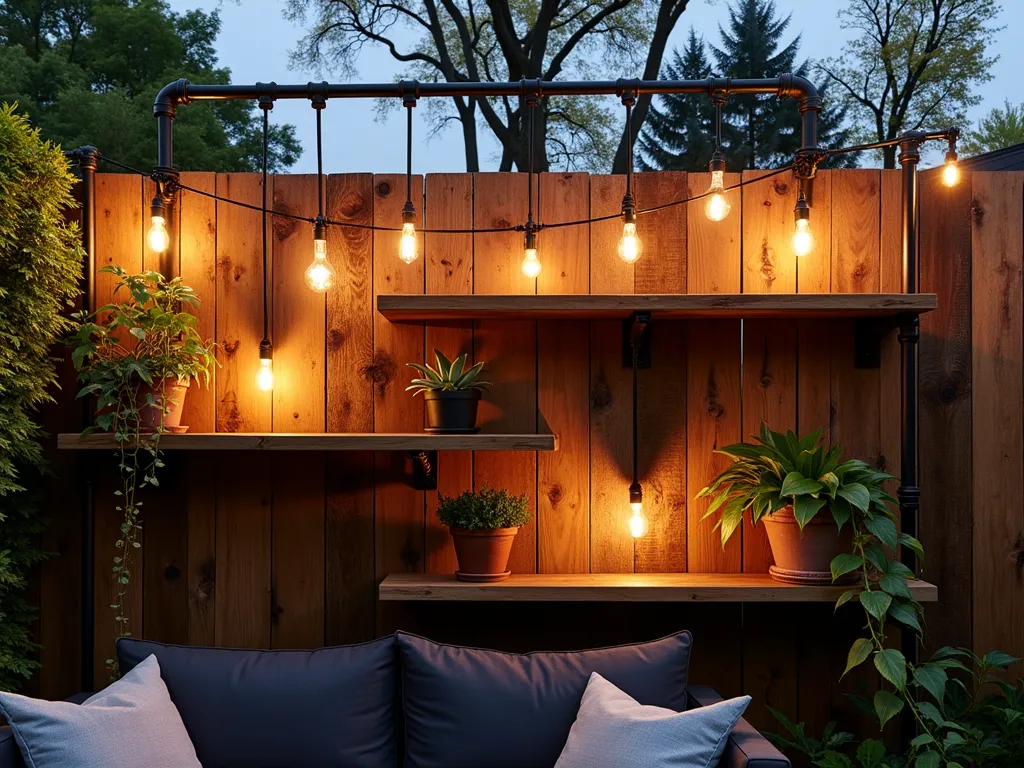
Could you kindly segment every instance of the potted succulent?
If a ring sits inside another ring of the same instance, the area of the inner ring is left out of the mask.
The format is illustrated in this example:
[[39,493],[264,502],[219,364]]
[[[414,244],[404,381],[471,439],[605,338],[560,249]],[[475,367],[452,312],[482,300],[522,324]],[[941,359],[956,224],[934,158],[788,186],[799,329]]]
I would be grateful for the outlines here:
[[[851,552],[855,525],[847,525],[856,514],[870,529],[873,525],[892,524],[896,517],[887,504],[897,501],[884,490],[883,483],[894,478],[856,459],[841,461],[841,448],[836,446],[826,449],[820,442],[822,431],[818,430],[801,438],[790,431],[785,434],[772,431],[763,423],[756,444],[735,444],[716,451],[734,462],[697,496],[713,498],[705,517],[718,513],[723,547],[741,523],[745,512],[749,510],[752,524],[764,521],[775,564],[769,571],[779,581],[804,584],[832,584],[833,576],[830,565],[838,554]],[[852,574],[841,574],[839,580],[851,578]]]
[[515,496],[504,490],[495,490],[485,487],[478,491],[467,491],[455,497],[439,496],[437,515],[442,524],[448,526],[454,542],[459,569],[455,574],[458,580],[475,582],[495,582],[507,579],[510,574],[507,566],[512,544],[520,526],[527,524],[530,519],[527,496]]
[[192,379],[208,384],[210,371],[215,362],[212,342],[203,341],[196,328],[196,316],[182,309],[183,305],[199,305],[193,290],[177,278],[168,280],[154,270],[131,276],[121,266],[108,266],[99,271],[117,276],[114,295],[127,291],[127,301],[105,305],[90,314],[77,313],[78,330],[71,341],[73,362],[84,385],[77,396],[97,395],[96,423],[99,428],[124,433],[137,428],[140,433],[184,432],[188,427],[180,425],[183,403]]
[[422,378],[414,378],[406,389],[416,394],[423,393],[427,406],[428,425],[424,431],[439,433],[472,433],[478,431],[476,425],[478,406],[482,392],[490,383],[478,379],[485,363],[480,362],[466,369],[467,354],[463,353],[452,362],[435,348],[434,353],[437,365],[436,370],[425,364],[413,363],[406,364],[421,374]]

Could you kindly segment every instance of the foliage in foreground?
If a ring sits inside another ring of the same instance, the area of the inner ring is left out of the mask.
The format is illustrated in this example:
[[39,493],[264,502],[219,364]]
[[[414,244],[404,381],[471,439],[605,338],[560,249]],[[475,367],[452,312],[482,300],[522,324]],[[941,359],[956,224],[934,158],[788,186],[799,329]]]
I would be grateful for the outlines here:
[[513,527],[526,525],[530,519],[527,496],[514,496],[504,489],[498,490],[485,487],[478,491],[466,491],[456,497],[439,496],[437,516],[441,523],[451,528],[460,528],[472,530],[480,530]]
[[13,690],[38,667],[29,629],[35,614],[23,597],[29,569],[44,558],[37,541],[44,526],[38,514],[38,491],[47,469],[40,444],[43,434],[38,421],[38,408],[52,401],[51,389],[56,383],[55,363],[50,347],[70,325],[65,313],[78,291],[82,254],[78,228],[65,220],[65,211],[76,206],[70,191],[75,181],[60,150],[43,140],[9,104],[0,108],[0,689]]

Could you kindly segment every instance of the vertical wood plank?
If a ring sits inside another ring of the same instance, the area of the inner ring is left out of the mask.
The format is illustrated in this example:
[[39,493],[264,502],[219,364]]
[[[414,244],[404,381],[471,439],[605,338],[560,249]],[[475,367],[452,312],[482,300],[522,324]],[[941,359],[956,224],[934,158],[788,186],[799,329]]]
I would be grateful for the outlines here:
[[[797,291],[801,293],[830,293],[832,288],[831,247],[832,215],[832,178],[836,171],[821,170],[814,179],[812,195],[809,201],[811,229],[815,242],[812,252],[802,257],[796,257],[797,281]],[[776,248],[792,255],[791,237],[795,227],[792,211],[785,223],[776,230],[776,234],[780,239]]]
[[972,180],[968,174],[956,188],[946,188],[937,173],[922,176],[920,203],[920,281],[922,291],[937,293],[937,309],[921,316],[920,365],[920,428],[919,433],[921,505],[919,535],[928,558],[921,569],[922,577],[939,586],[942,603],[926,605],[925,614],[932,648],[948,645],[967,647],[972,644],[972,580],[973,562],[972,445],[964,436],[972,434],[972,251]]
[[[651,327],[652,367],[639,375],[639,424],[638,431],[640,480],[644,490],[644,510],[650,521],[650,533],[635,542],[635,571],[640,572],[679,572],[687,570],[687,414],[680,402],[681,394],[686,391],[687,373],[686,329],[680,323],[668,322]],[[687,235],[688,205],[672,206],[640,217],[639,235],[645,244],[645,254],[635,265],[634,293],[685,293],[687,289]],[[687,174],[679,172],[638,175],[635,180],[637,201],[640,208],[657,206],[683,198],[687,189]]]
[[[728,216],[717,223],[708,219],[704,212],[705,198],[688,204],[686,248],[687,252],[687,293],[696,294],[723,293],[736,293],[740,291],[742,262],[741,242],[743,217],[741,188],[726,192],[726,198],[732,207]],[[711,173],[688,173],[687,178],[688,197],[692,197],[705,193],[710,185]],[[741,183],[741,173],[728,173],[724,175],[724,185],[728,187]]]
[[791,293],[796,291],[797,279],[797,259],[789,245],[794,227],[793,212],[797,199],[797,185],[788,172],[755,181],[767,172],[761,171],[744,171],[742,178],[745,183],[742,196],[743,232],[743,291],[753,293]]
[[[480,423],[484,432],[534,432],[537,426],[537,327],[534,321],[480,321],[475,325],[474,340],[477,361],[486,361],[489,379],[494,385],[480,404]],[[536,572],[537,562],[536,481],[537,455],[529,453],[480,452],[474,455],[474,482],[476,487],[504,488],[517,495],[526,494],[534,519],[526,526],[521,527],[514,543],[509,565],[513,573]],[[474,292],[480,294],[509,293],[535,293],[535,282],[522,276],[520,268],[523,252],[522,233],[481,233],[474,235]],[[477,174],[475,178],[474,226],[478,229],[501,227],[525,221],[527,213],[527,177],[522,174]],[[552,265],[546,232],[538,237],[538,250],[543,269],[548,270]]]
[[[263,335],[263,291],[266,286],[272,314],[272,254],[267,253],[267,270],[263,269],[261,213],[218,201],[217,276],[217,326],[218,353],[222,366],[216,381],[217,403],[217,432],[271,431],[273,394],[257,389],[256,376],[259,366],[259,343]],[[271,505],[270,460],[266,455],[231,454],[217,460],[216,506],[217,510],[216,545],[215,636],[217,645],[264,648],[270,643],[271,535]],[[257,174],[223,174],[217,177],[217,194],[260,207],[262,201],[261,180]],[[272,199],[273,176],[268,181],[268,201]]]
[[[361,642],[374,637],[376,590],[374,563],[374,454],[334,452],[327,454],[325,583],[326,593],[325,639],[328,645]],[[327,428],[329,432],[373,432],[373,241],[369,229],[333,226],[327,231],[328,255],[339,276],[335,288],[327,295]],[[363,225],[373,224],[373,177],[369,174],[329,175],[326,192],[328,219]]]
[[1022,421],[1022,361],[1024,357],[1024,316],[1021,280],[1024,257],[1024,174],[1017,172],[991,173],[973,173],[974,216],[972,230],[973,268],[972,272],[973,466],[974,541],[973,576],[974,603],[973,646],[979,654],[995,648],[1016,656],[1024,653],[1024,614],[1019,610],[994,610],[993,597],[1003,606],[1024,606],[1024,581],[1021,577],[1020,553],[1024,542],[1024,425]]
[[[407,479],[407,457],[399,453],[376,452],[374,461],[375,483],[375,567],[378,580],[391,572],[423,571],[425,538],[424,493],[413,489]],[[422,429],[424,416],[422,401],[404,390],[409,377],[404,363],[423,360],[425,335],[423,324],[392,325],[378,313],[374,313],[374,355],[372,364],[374,429],[380,432],[418,431]],[[398,258],[398,232],[374,231],[373,236],[373,297],[386,293],[418,294],[424,291],[424,267],[422,235],[419,244],[420,257],[410,265]],[[374,175],[373,221],[376,226],[401,227],[401,211],[405,201],[405,178],[395,175]],[[398,610],[379,605],[377,633],[392,631]],[[422,212],[423,186],[421,177],[414,177],[412,195],[418,211]]]
[[[458,567],[449,530],[436,518],[438,495],[454,496],[473,487],[473,456],[471,452],[439,452],[438,491],[427,493],[427,518],[426,567],[428,572],[451,573]],[[425,235],[426,261],[426,292],[437,294],[470,294],[473,289],[473,234],[438,234]],[[426,220],[429,228],[472,230],[473,224],[474,185],[472,174],[433,174],[426,178]],[[455,323],[432,323],[427,326],[426,357],[432,362],[434,349],[439,349],[453,361],[459,354],[466,353],[473,359],[472,322]],[[482,379],[490,380],[487,371]]]
[[[278,648],[319,648],[324,642],[325,460],[323,454],[275,456],[272,472],[272,581],[271,646]],[[325,395],[326,295],[313,293],[304,282],[304,270],[312,259],[312,228],[304,223],[282,217],[273,218],[273,325],[275,349],[275,383],[272,427],[274,432],[323,432],[326,428]],[[304,214],[317,209],[317,177],[311,174],[275,177],[274,210]]]
[[[622,365],[621,323],[614,321],[591,321],[590,453],[591,479],[590,551],[592,572],[632,572],[634,568],[634,544],[628,530],[630,511],[628,503],[628,487],[631,481],[632,440],[631,435],[631,371]],[[618,218],[595,223],[590,228],[590,292],[595,293],[632,293],[634,284],[634,268],[617,257],[616,245],[622,231],[622,223]],[[620,212],[625,185],[624,176],[591,176],[590,209],[592,218]]]
[[[590,451],[589,420],[590,329],[588,321],[543,321],[538,323],[538,432],[551,431],[559,437],[558,452],[538,454],[538,571],[548,573],[586,573],[589,567],[590,481],[589,455]],[[575,226],[545,230],[546,267],[538,279],[538,293],[569,294],[587,294],[589,287],[589,226]],[[589,178],[587,174],[550,173],[540,176],[542,222],[551,223],[586,219],[589,215]]]
[[[138,273],[143,267],[143,183],[138,176],[118,174],[98,174],[96,180],[96,269],[118,264],[131,273]],[[111,575],[112,559],[117,553],[115,542],[119,539],[123,513],[114,508],[120,505],[113,493],[120,485],[116,463],[106,462],[93,466],[98,468],[94,490],[95,510],[94,530],[95,540],[95,641],[94,679],[98,682],[109,679],[105,660],[114,657],[115,621],[114,611],[110,607],[114,602],[115,588]],[[142,548],[133,553],[129,589],[123,600],[123,609],[129,620],[128,631],[139,637],[143,629],[143,586],[145,567]],[[95,283],[96,294],[94,305],[98,307],[116,300],[123,300],[123,295],[115,297],[113,291],[116,277],[97,273]],[[144,530],[140,538],[144,546],[146,535]],[[142,495],[139,499],[145,502],[148,496]]]

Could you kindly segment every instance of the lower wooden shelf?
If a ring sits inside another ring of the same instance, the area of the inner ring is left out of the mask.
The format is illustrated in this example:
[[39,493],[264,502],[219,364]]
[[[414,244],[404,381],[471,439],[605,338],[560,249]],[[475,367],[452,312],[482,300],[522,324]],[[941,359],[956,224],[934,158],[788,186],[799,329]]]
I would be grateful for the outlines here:
[[[379,585],[379,599],[384,601],[604,602],[835,602],[848,587],[788,585],[776,581],[767,574],[514,574],[504,582],[481,584],[456,581],[455,575],[417,574],[389,574]],[[925,581],[912,579],[909,583],[912,596],[921,603],[938,601],[938,587]]]

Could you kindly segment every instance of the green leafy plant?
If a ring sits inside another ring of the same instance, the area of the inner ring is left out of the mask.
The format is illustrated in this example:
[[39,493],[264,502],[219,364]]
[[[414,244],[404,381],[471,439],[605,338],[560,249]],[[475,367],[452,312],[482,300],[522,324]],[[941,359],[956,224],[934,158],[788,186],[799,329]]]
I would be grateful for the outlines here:
[[[880,739],[867,739],[858,744],[851,733],[838,731],[836,723],[829,723],[820,739],[807,735],[804,724],[794,724],[781,713],[771,710],[788,735],[767,734],[780,749],[806,756],[813,765],[825,768],[965,768],[972,766],[991,768],[1018,768],[1024,764],[1024,680],[1018,678],[1014,685],[1005,680],[1002,671],[1019,660],[999,651],[992,651],[980,657],[965,648],[944,647],[935,652],[929,660],[915,669],[910,684],[922,700],[918,706],[926,726],[901,752],[891,753]],[[873,701],[853,697],[862,708],[873,712]]]
[[441,523],[451,528],[459,528],[472,530],[493,529],[522,526],[527,524],[531,518],[526,495],[516,497],[505,490],[495,490],[484,487],[478,491],[467,491],[457,496],[439,496],[437,516]]
[[[73,362],[83,383],[77,397],[96,396],[96,424],[85,433],[100,429],[113,432],[119,448],[121,488],[115,491],[123,517],[112,570],[116,587],[114,609],[117,638],[130,635],[123,599],[131,579],[130,567],[134,550],[139,548],[139,516],[143,502],[137,499],[137,492],[148,486],[158,486],[157,470],[163,467],[159,445],[164,416],[171,407],[160,385],[166,381],[181,382],[195,380],[208,385],[211,368],[215,365],[214,345],[199,336],[196,317],[183,308],[200,304],[193,290],[179,278],[167,279],[155,270],[132,275],[119,266],[108,266],[100,271],[118,277],[113,296],[126,292],[125,302],[108,304],[91,313],[75,313],[78,329],[70,341]],[[142,433],[142,408],[156,408],[161,414],[161,422],[151,434]],[[106,659],[113,678],[119,675],[115,658]]]
[[483,371],[484,363],[480,361],[466,370],[467,354],[463,353],[453,363],[438,350],[434,349],[434,353],[437,365],[436,369],[424,364],[414,363],[406,363],[409,367],[413,368],[424,377],[412,380],[406,391],[412,391],[416,394],[429,391],[438,391],[449,392],[467,390],[483,390],[490,386],[489,382],[479,380],[479,374]]
[[16,690],[39,666],[30,627],[37,614],[24,595],[30,570],[47,557],[38,544],[45,525],[39,510],[45,484],[52,481],[43,453],[39,409],[54,401],[52,394],[58,383],[52,346],[72,327],[68,314],[79,291],[83,254],[80,229],[66,215],[78,205],[71,194],[76,181],[60,148],[46,142],[13,105],[0,105],[0,690]]
[[896,547],[895,525],[890,538],[887,522],[892,523],[896,518],[887,505],[896,500],[885,491],[882,485],[893,477],[877,471],[859,459],[841,460],[841,449],[838,445],[826,449],[820,442],[822,430],[817,430],[801,438],[790,431],[784,434],[772,431],[763,422],[756,444],[739,443],[715,451],[732,459],[733,463],[710,484],[698,493],[698,498],[711,497],[712,501],[704,517],[721,513],[715,528],[720,528],[723,547],[735,531],[748,510],[753,524],[789,505],[801,530],[820,511],[827,505],[840,530],[858,511],[863,518],[872,520],[871,526],[883,531]]

